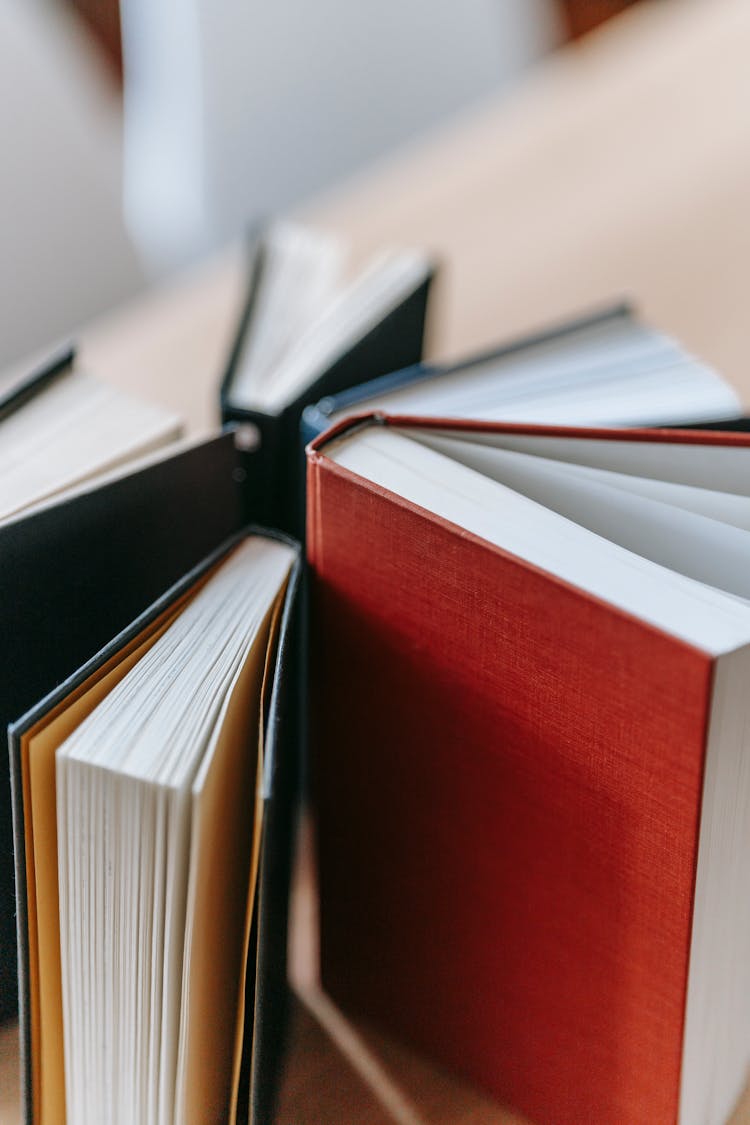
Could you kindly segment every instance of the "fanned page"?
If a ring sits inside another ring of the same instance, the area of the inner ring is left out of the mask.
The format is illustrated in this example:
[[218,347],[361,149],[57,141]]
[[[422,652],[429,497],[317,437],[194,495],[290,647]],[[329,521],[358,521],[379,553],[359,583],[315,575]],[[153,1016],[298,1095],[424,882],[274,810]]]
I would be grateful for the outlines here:
[[[750,612],[729,596],[750,593],[743,568],[750,559],[750,533],[650,498],[640,499],[601,480],[574,484],[553,468],[545,472],[543,460],[504,456],[479,442],[475,448],[461,437],[441,443],[422,430],[396,432],[389,427],[374,426],[332,442],[325,452],[336,463],[531,563],[692,644],[718,654],[750,639]],[[686,577],[703,562],[716,581]],[[630,444],[633,465],[649,454],[640,450],[649,443]],[[629,508],[629,519],[623,527],[610,514]],[[683,538],[675,541],[671,563],[666,560],[671,535],[678,532]],[[663,536],[658,533],[658,519],[670,517]],[[668,448],[674,448],[679,461],[679,446],[662,446],[662,456],[669,462]],[[699,550],[701,536],[710,534],[697,558],[691,554]],[[733,454],[748,456],[747,450],[733,449]],[[726,575],[718,580],[726,562]]]
[[29,729],[21,738],[21,762],[24,812],[29,990],[29,1011],[32,1070],[30,1095],[34,1122],[38,1125],[58,1121],[60,1108],[65,1102],[60,944],[55,769],[55,751],[143,655],[202,585],[203,578],[124,647]]
[[[438,417],[587,426],[672,424],[731,418],[742,413],[736,393],[717,373],[685,352],[674,340],[644,325],[623,311],[515,348],[390,388],[385,388],[359,401],[358,408],[400,414],[432,415]],[[333,420],[350,410],[333,415]]]
[[[458,439],[434,437],[428,432],[416,436],[419,443],[510,489],[601,537],[661,566],[737,596],[750,600],[750,496],[741,496],[573,464],[515,450],[510,451]],[[639,463],[633,443],[633,469]],[[748,460],[747,450],[735,450],[742,455]]]
[[413,251],[391,251],[380,254],[352,279],[345,278],[343,249],[335,238],[291,224],[275,224],[264,240],[260,281],[251,316],[246,343],[239,358],[228,392],[232,407],[278,413],[366,335],[405,298],[419,287],[429,274],[430,264],[424,255]]
[[230,391],[233,405],[240,407],[250,406],[269,384],[293,342],[322,314],[341,284],[344,262],[343,248],[336,239],[291,223],[277,223],[271,228],[258,252],[262,255],[260,280],[244,345],[239,356]]
[[76,1124],[229,1120],[238,1030],[237,1019],[258,839],[256,809],[262,680],[276,615],[294,558],[292,547],[255,536],[244,541],[59,748],[56,756],[60,929],[67,1120]]
[[96,380],[83,372],[71,370],[58,376],[10,415],[0,420],[0,520],[10,517],[73,486],[159,448],[178,437],[181,425],[176,416],[163,408],[151,405]]
[[[743,1089],[750,1060],[750,918],[743,881],[750,854],[750,699],[746,688],[750,673],[750,443],[645,435],[609,437],[409,426],[402,421],[345,430],[312,455],[309,531],[314,620],[326,639],[317,686],[327,699],[343,669],[350,669],[346,699],[321,713],[314,741],[319,756],[324,976],[339,998],[395,1025],[535,1120],[678,1120],[681,1125],[724,1125]],[[382,879],[381,856],[400,856],[398,881]],[[373,890],[364,930],[355,877]],[[461,948],[461,978],[450,980],[444,952]],[[370,985],[376,955],[379,972],[394,983],[379,994]],[[390,809],[386,836],[378,824],[381,808]],[[406,854],[411,835],[420,840],[420,855]]]

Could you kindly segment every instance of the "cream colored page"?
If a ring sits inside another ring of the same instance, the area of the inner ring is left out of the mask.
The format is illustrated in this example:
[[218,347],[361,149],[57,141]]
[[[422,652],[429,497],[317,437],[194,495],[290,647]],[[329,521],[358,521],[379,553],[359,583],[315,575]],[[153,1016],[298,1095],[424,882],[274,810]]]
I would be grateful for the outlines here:
[[45,499],[170,442],[180,435],[180,423],[176,416],[163,408],[149,404],[102,383],[79,371],[71,371],[37,393],[28,403],[0,422],[0,518],[7,518]]
[[189,891],[186,936],[187,942],[177,1101],[179,1119],[186,1125],[203,1125],[208,1121],[229,1121],[235,1055],[240,981],[244,982],[248,888],[257,874],[258,821],[256,814],[259,734],[262,686],[272,609],[264,623],[230,695],[210,763],[194,787]]
[[24,736],[21,743],[29,916],[28,936],[31,1004],[30,1011],[33,1067],[32,1094],[36,1125],[53,1125],[65,1119],[61,965],[60,960],[58,862],[55,774],[55,753],[58,747],[106,696],[158,639],[188,601],[207,580],[207,575],[95,673]]
[[263,820],[263,803],[262,792],[265,742],[264,715],[265,705],[273,686],[274,668],[280,623],[286,592],[286,588],[280,594],[275,605],[266,648],[265,663],[259,706],[258,750],[255,795],[253,845],[247,898],[243,947],[245,952],[239,983],[239,998],[235,1026],[235,1041],[229,1119],[229,1125],[236,1125],[240,1078],[245,1028],[247,967],[250,955],[255,956],[257,952],[249,950],[253,919],[257,898],[256,891],[258,876]]

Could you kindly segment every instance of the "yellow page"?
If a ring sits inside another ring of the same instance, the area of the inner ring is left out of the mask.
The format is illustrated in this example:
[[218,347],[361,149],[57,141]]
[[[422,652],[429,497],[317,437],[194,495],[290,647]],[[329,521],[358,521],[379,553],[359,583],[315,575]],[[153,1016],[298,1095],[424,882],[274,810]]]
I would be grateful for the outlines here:
[[[265,704],[273,687],[274,664],[278,643],[278,635],[287,587],[281,593],[272,612],[272,619],[267,642],[265,664],[259,704],[258,754],[254,814],[253,848],[251,860],[251,875],[248,888],[243,946],[245,954],[240,975],[235,1038],[229,1121],[231,1125],[236,1125],[245,1027],[247,968],[250,953],[250,943],[254,911],[259,908],[259,898],[257,888],[263,821],[262,785],[264,768],[265,732],[263,725]],[[252,954],[257,957],[257,949]]]

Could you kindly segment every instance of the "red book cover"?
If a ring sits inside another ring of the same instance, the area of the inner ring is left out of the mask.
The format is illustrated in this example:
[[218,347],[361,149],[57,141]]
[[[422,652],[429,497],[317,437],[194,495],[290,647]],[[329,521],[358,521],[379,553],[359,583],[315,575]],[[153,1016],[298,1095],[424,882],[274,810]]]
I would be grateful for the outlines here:
[[[314,788],[318,816],[323,984],[345,1008],[375,1018],[537,1122],[564,1125],[676,1121],[706,732],[713,664],[710,657],[358,477],[327,458],[325,436],[310,448],[308,472],[308,550],[311,569],[311,681]],[[684,434],[628,434],[634,440],[687,440]],[[718,434],[702,434],[694,440],[727,441]]]

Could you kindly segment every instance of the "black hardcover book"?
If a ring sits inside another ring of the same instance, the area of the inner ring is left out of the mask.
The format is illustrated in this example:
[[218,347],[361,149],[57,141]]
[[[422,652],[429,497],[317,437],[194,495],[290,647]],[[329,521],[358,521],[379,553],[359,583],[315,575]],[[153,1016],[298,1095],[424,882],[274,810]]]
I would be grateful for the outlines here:
[[[64,1097],[76,1120],[84,1120],[81,1097],[92,1112],[116,1095],[121,1120],[137,1120],[143,1103],[128,1103],[130,1076],[107,1060],[80,1079],[89,1040],[80,1038],[80,1013],[103,1011],[137,1032],[129,1043],[147,1042],[145,1014],[95,1004],[87,989],[93,987],[74,951],[87,940],[78,894],[88,893],[86,872],[64,862],[87,844],[81,826],[94,806],[137,818],[156,792],[192,812],[177,837],[171,827],[153,857],[140,852],[128,880],[168,862],[169,878],[145,900],[154,930],[150,949],[165,948],[160,1037],[151,1035],[158,1080],[140,1070],[141,1092],[154,1097],[162,1120],[174,1111],[187,1121],[211,1111],[221,1120],[270,1122],[286,1011],[286,913],[298,762],[298,705],[295,607],[300,563],[297,543],[256,526],[243,457],[230,430],[209,441],[151,453],[128,470],[121,468],[11,516],[0,524],[2,667],[0,722],[9,728],[10,764],[0,771],[0,1000],[3,1019],[14,1017],[19,999],[26,1122],[56,1121]],[[117,883],[107,848],[117,840],[106,812],[101,874],[92,851],[92,884],[102,879],[100,906],[116,944],[121,927],[112,924],[113,903],[125,918],[130,884]],[[182,745],[182,752],[154,780],[148,767],[100,759],[137,728],[142,746]],[[56,381],[60,359],[14,391],[16,410]],[[204,1064],[218,1077],[201,1083],[205,1104],[196,1106],[191,1085],[208,1036],[212,1048],[224,1042]],[[187,665],[179,653],[191,652],[199,687],[186,680],[176,712],[174,692]],[[166,820],[144,816],[144,834],[174,823],[174,808]],[[106,776],[115,786],[102,806],[98,778]],[[103,706],[121,715],[118,740]],[[239,807],[240,776],[254,797]],[[140,934],[132,972],[142,973]],[[205,995],[226,998],[206,1012]],[[216,931],[223,912],[232,914],[231,924]],[[55,899],[58,872],[73,872],[60,881],[60,902]],[[187,729],[177,720],[198,707]],[[158,927],[172,924],[172,946]],[[213,877],[200,879],[213,856]],[[169,897],[180,884],[186,901]],[[227,664],[216,680],[218,656]],[[182,948],[173,932],[188,934]],[[102,1034],[96,1021],[86,1035]],[[173,729],[160,727],[169,712]],[[165,435],[173,420],[160,419]],[[231,882],[239,870],[241,891]]]
[[[0,606],[3,675],[0,679],[0,722],[3,730],[77,668],[179,576],[174,557],[183,553],[178,535],[151,573],[145,573],[137,536],[129,545],[115,516],[100,506],[87,533],[94,552],[83,570],[77,570],[77,558],[69,558],[67,510],[55,507],[31,520],[25,515],[28,508],[14,504],[5,490],[0,515]],[[59,431],[59,411],[78,408],[89,386],[74,368],[75,349],[65,345],[24,379],[12,382],[0,399],[0,421],[17,420],[35,411],[38,428],[19,435],[21,442],[33,433],[50,477],[37,482],[37,493],[42,502],[54,496],[57,484],[73,487],[87,476],[89,470],[106,471],[112,451],[104,453],[93,444],[97,435],[75,434],[75,441],[83,456],[64,467],[54,461],[62,446],[38,440],[44,420],[37,412],[50,402],[53,427]],[[12,826],[7,756],[3,755],[0,771],[0,1022],[13,1018],[18,1010]],[[113,557],[122,561],[112,575],[135,572],[129,582],[118,584],[113,597],[93,615],[87,609],[96,592],[89,583],[109,544],[118,545]],[[0,456],[10,461],[2,484],[7,491],[12,475],[22,475],[24,463],[15,464],[6,438]],[[195,484],[201,478],[200,453],[192,450],[185,462],[185,471],[192,471]],[[173,419],[157,419],[165,442],[177,435]],[[206,506],[206,515],[226,526],[228,497],[221,512]],[[155,469],[154,483],[170,488],[169,469]],[[113,454],[116,463],[121,453],[137,453],[127,437]],[[163,502],[155,490],[151,498],[153,523]],[[103,411],[123,406],[122,398],[103,399]],[[29,468],[38,473],[40,461],[31,452]],[[206,543],[212,543],[212,527],[207,527]],[[169,528],[160,524],[165,541],[169,536]],[[27,490],[23,502],[35,499]],[[129,491],[125,480],[119,488]]]
[[300,419],[306,405],[419,361],[423,353],[428,300],[437,267],[422,254],[406,253],[383,256],[347,285],[343,283],[339,249],[327,236],[288,225],[254,231],[248,241],[248,290],[220,389],[222,421],[240,425],[254,509],[264,523],[299,535],[302,531],[304,460],[299,444]]

